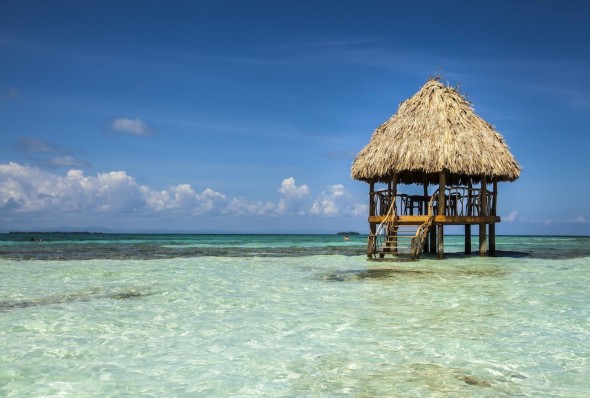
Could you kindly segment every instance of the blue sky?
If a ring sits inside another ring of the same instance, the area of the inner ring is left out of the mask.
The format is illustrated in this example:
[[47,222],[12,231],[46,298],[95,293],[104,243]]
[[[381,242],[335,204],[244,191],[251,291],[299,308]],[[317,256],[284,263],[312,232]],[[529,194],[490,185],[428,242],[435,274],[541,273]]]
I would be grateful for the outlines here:
[[399,103],[416,93],[431,75],[442,72],[443,80],[460,87],[473,104],[477,113],[497,128],[524,169],[520,180],[499,186],[499,234],[590,234],[589,148],[590,83],[586,73],[590,70],[590,6],[581,1],[429,1],[407,2],[385,1],[206,1],[23,1],[0,5],[0,230],[77,230],[231,232],[335,232],[341,230],[367,231],[368,185],[350,179],[350,167],[356,153],[368,142],[374,129],[396,112]]

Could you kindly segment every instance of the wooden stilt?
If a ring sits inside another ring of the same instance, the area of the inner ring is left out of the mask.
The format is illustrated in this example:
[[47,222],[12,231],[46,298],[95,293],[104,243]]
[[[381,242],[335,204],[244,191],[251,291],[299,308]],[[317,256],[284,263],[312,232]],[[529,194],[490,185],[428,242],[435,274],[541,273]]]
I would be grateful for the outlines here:
[[480,256],[486,256],[487,254],[487,241],[486,228],[486,224],[479,224],[479,252]]
[[[495,256],[496,250],[496,242],[495,223],[489,224],[489,255]],[[497,214],[497,203],[498,193],[497,180],[495,177],[493,180],[493,199],[492,204],[491,215],[496,216]]]
[[[446,202],[445,192],[446,182],[446,174],[443,170],[439,174],[439,187],[438,210],[438,215],[446,215]],[[442,224],[439,224],[437,230],[438,235],[437,244],[438,255],[438,259],[442,259],[444,256],[444,228]]]
[[443,259],[444,257],[444,227],[442,224],[438,224],[437,228],[438,230],[438,259]]
[[491,256],[495,256],[496,252],[495,248],[496,244],[495,239],[495,224],[493,223],[489,225],[489,255]]
[[369,216],[373,216],[376,215],[376,207],[374,195],[374,188],[375,184],[374,182],[370,182],[369,191]]
[[[375,236],[377,227],[375,223],[369,223],[370,230],[370,234],[367,247],[367,257],[372,258],[375,253],[375,248],[376,240]],[[375,183],[370,181],[369,190],[369,216],[373,216],[376,215],[376,206],[374,196],[374,189]]]
[[[480,198],[481,202],[481,215],[486,216],[488,215],[487,200],[487,178],[484,174],[481,177],[481,194]],[[487,243],[486,224],[479,224],[479,250],[480,256],[487,256]]]
[[395,213],[396,215],[398,214],[397,209],[397,204],[396,200],[397,194],[397,187],[399,180],[399,174],[395,173],[393,176],[392,185],[390,183],[390,190],[392,203],[396,203]]
[[471,254],[471,226],[470,224],[466,224],[465,227],[465,254],[467,255]]

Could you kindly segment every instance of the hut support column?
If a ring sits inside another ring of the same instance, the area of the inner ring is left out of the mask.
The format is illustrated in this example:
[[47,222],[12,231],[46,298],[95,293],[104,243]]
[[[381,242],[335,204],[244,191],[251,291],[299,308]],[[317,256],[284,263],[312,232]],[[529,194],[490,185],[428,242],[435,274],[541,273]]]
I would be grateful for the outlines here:
[[[369,222],[370,231],[370,235],[369,240],[367,247],[367,257],[370,258],[375,254],[375,244],[376,224]],[[375,186],[374,182],[370,182],[369,191],[369,216],[374,216],[376,212],[376,208],[374,192],[374,186]]]
[[[488,216],[487,201],[487,177],[484,175],[482,175],[481,180],[481,192],[480,196],[481,204],[481,216]],[[486,225],[487,224],[483,223],[479,225],[479,250],[480,256],[487,256],[487,242]]]
[[[489,226],[489,256],[495,256],[496,237],[495,228],[495,223],[491,223]],[[491,215],[496,216],[498,190],[497,187],[497,181],[494,177],[493,184],[493,195],[492,208]]]
[[[390,205],[396,206],[394,208],[394,215],[397,216],[397,204],[396,200],[397,194],[397,188],[399,176],[396,172],[390,181],[388,186],[390,198]],[[398,227],[395,223],[393,230],[391,231],[388,230],[388,235],[391,235],[391,238],[395,245],[394,252],[397,253],[398,251]]]
[[[446,201],[445,195],[446,179],[446,174],[443,170],[439,174],[439,186],[438,215],[445,215]],[[444,256],[444,228],[443,224],[437,224],[438,234],[438,259],[442,259]]]
[[465,227],[465,254],[467,255],[471,254],[471,226],[470,224],[466,224]]
[[493,224],[489,224],[489,255],[491,256],[495,256],[495,223],[491,223]]
[[[428,182],[426,178],[426,176],[424,176],[423,181],[423,195],[425,198],[428,197]],[[430,243],[429,239],[426,239],[424,246],[423,253],[428,253],[430,249],[429,248]],[[426,200],[424,203],[423,213],[421,214],[427,215],[428,213],[428,203]]]

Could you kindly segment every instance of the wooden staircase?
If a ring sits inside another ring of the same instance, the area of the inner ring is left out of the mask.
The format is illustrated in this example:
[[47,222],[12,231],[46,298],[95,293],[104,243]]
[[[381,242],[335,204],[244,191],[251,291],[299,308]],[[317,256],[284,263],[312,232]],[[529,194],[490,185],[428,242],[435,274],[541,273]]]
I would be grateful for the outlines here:
[[416,235],[419,225],[396,225],[395,223],[391,223],[390,227],[391,229],[382,244],[377,249],[377,253],[379,257],[383,257],[386,255],[391,255],[402,258],[407,257],[412,258],[412,242]]
[[424,223],[417,225],[399,223],[399,218],[396,213],[395,201],[392,203],[384,221],[378,226],[376,234],[369,235],[368,250],[368,257],[375,259],[383,259],[387,256],[393,256],[394,258],[415,260],[419,259],[424,247],[428,234],[428,232],[434,220],[433,202],[438,195],[438,191],[432,195],[428,205],[428,218]]

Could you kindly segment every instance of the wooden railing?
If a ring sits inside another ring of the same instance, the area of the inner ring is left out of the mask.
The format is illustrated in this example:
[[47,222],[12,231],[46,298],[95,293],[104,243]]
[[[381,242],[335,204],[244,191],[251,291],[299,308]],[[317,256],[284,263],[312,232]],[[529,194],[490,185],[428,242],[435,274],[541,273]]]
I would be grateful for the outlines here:
[[[487,214],[483,214],[482,189],[462,186],[447,186],[445,189],[445,209],[444,214],[454,216],[467,216],[496,215],[494,193],[486,189],[486,204]],[[371,202],[371,209],[370,216],[385,216],[394,204],[394,213],[400,216],[409,215],[428,215],[428,204],[431,196],[399,194],[395,195],[395,201],[392,201],[391,191],[385,190],[371,192],[370,196]],[[438,209],[438,197],[436,197],[433,204],[434,214],[439,214]]]
[[435,201],[438,196],[439,191],[437,190],[431,197],[428,203],[427,212],[428,217],[426,221],[421,225],[417,228],[416,234],[411,243],[411,249],[410,251],[412,259],[419,259],[424,247],[424,245],[428,235],[428,232],[432,224],[434,217],[434,205]]
[[[382,247],[387,239],[390,231],[397,217],[396,211],[396,207],[395,203],[388,202],[389,207],[384,215],[385,217],[383,221],[379,225],[376,230],[376,234],[370,234],[368,242],[368,249],[367,253],[369,257],[373,257],[377,253],[378,249]],[[380,204],[388,203],[384,201]]]

